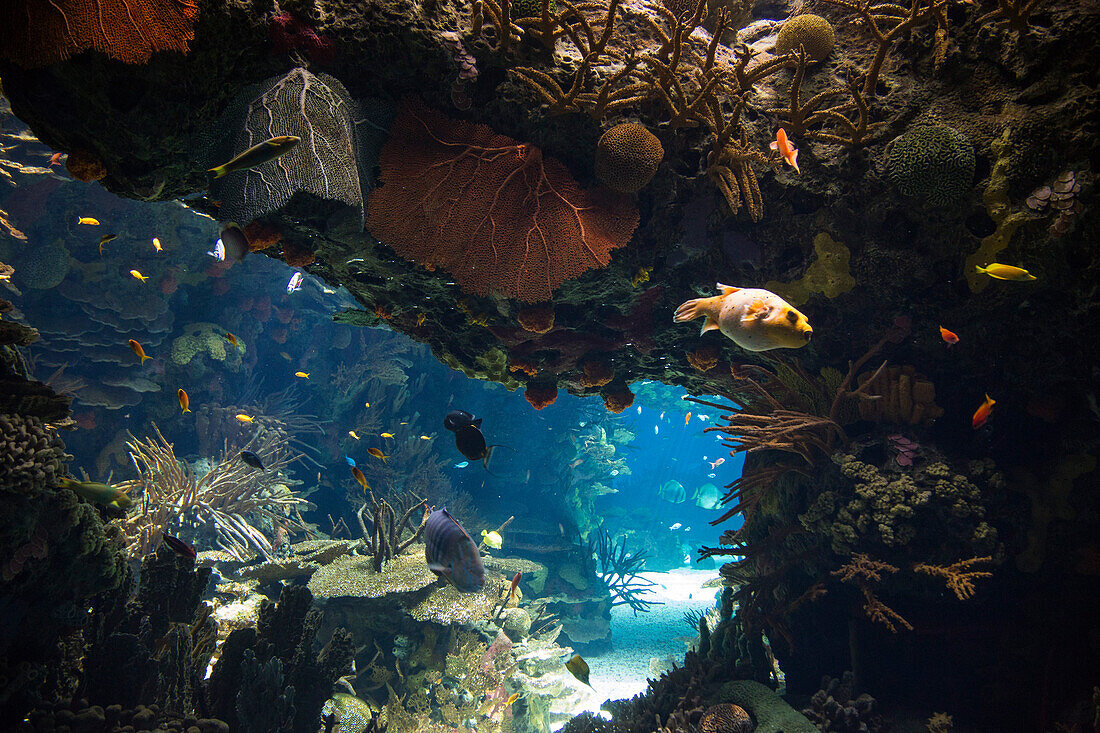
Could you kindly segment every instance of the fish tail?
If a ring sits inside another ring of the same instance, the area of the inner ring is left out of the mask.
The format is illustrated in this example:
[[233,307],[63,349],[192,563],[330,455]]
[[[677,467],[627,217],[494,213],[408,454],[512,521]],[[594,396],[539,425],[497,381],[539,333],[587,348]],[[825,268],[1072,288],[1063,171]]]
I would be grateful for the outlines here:
[[701,333],[718,328],[715,318],[718,312],[723,295],[705,298],[695,299],[684,302],[677,309],[673,317],[674,322],[687,322],[703,316],[705,320]]
[[183,411],[183,413],[187,413],[192,411],[188,408],[184,408]]
[[152,357],[143,354],[140,358],[140,364],[143,364],[145,360],[151,359]]
[[214,173],[214,179],[220,178],[224,176],[229,172],[226,167],[226,165],[221,165],[214,168],[208,169],[208,172]]

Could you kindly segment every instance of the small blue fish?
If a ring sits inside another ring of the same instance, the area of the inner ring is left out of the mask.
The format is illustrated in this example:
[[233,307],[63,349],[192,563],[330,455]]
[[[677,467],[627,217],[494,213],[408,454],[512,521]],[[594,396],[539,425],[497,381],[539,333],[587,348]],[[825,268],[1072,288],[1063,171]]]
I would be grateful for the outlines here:
[[478,592],[485,584],[485,572],[477,546],[465,530],[446,509],[442,508],[432,512],[427,521],[424,532],[425,548],[425,557],[429,570],[450,583],[459,591],[465,593]]
[[465,468],[469,466],[469,461],[464,461],[453,466],[457,469],[461,469]]
[[345,460],[349,466],[353,468],[356,467],[356,463],[354,459],[349,456],[345,455]]
[[708,478],[712,478],[712,479],[716,477],[716,474],[714,473],[710,473],[709,475],[708,473]]

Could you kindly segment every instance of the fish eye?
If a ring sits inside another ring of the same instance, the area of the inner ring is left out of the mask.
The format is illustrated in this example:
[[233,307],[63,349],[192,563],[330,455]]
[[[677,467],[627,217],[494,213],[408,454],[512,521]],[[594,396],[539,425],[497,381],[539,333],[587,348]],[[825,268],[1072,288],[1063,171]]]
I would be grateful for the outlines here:
[[812,331],[804,331],[803,334],[804,338],[807,342],[811,340],[812,335]]
[[787,318],[790,323],[793,324],[797,323],[798,317],[797,313],[793,310],[789,310],[787,313]]

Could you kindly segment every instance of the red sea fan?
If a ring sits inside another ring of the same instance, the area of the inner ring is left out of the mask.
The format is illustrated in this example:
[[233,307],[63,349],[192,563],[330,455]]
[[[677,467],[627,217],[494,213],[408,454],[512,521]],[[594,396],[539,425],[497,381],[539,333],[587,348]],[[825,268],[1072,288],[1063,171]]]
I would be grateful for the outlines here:
[[36,68],[52,64],[91,49],[127,64],[144,64],[156,51],[176,51],[187,54],[194,32],[194,23],[199,11],[196,0],[14,0],[0,5],[0,57],[28,68]]
[[404,257],[430,268],[439,267],[449,272],[464,291],[484,296],[492,292],[528,302],[547,301],[560,283],[609,264],[611,250],[626,245],[638,223],[638,210],[629,197],[601,189],[581,190],[562,163],[543,156],[539,148],[497,134],[484,125],[449,119],[416,101],[404,101],[380,155],[382,185],[367,199],[366,222],[368,231]]

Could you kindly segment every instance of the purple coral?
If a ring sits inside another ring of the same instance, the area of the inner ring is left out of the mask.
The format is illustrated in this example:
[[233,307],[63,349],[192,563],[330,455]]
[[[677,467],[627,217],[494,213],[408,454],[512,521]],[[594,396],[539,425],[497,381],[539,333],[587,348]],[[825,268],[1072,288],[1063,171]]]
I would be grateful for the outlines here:
[[466,86],[478,78],[479,72],[476,66],[476,60],[465,48],[458,33],[452,31],[442,33],[441,37],[444,45],[449,51],[452,59],[459,69],[458,76],[452,84],[451,91],[452,101],[459,110],[467,110],[471,108],[472,102],[466,92]]
[[908,467],[913,465],[915,455],[920,448],[919,444],[900,434],[888,435],[888,439],[891,448],[896,452],[895,461],[899,466]]

